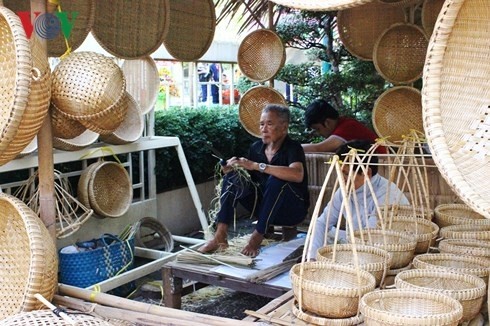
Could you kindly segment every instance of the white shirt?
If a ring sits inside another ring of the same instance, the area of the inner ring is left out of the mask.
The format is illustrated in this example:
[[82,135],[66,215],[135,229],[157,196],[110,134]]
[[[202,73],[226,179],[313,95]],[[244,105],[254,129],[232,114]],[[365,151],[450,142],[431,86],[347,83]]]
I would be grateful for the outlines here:
[[[325,245],[325,243],[333,243],[336,231],[337,222],[341,213],[343,197],[340,189],[337,189],[331,201],[328,203],[323,212],[317,219],[314,233],[308,255],[308,258],[316,258],[317,250]],[[372,228],[376,227],[377,221],[377,211],[375,202],[373,198],[373,194],[367,183],[355,190],[355,195],[349,196],[349,205],[353,220],[353,230],[359,229],[359,221],[363,228]],[[379,206],[396,204],[401,205],[409,205],[409,201],[403,193],[396,185],[380,175],[377,174],[371,177],[370,181]],[[346,231],[339,229],[339,243],[346,243]],[[325,231],[328,230],[327,239],[325,239]],[[356,209],[355,201],[356,199],[358,204]],[[345,214],[345,206],[342,211]],[[328,226],[327,223],[327,216],[328,218]]]

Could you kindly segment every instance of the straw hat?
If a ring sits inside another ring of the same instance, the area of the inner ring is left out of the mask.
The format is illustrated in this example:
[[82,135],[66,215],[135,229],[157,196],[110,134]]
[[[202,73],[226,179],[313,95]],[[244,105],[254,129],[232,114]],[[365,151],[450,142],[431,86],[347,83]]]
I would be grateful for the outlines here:
[[212,0],[189,0],[185,1],[169,1],[170,8],[168,33],[163,42],[167,51],[173,57],[178,60],[187,62],[194,61],[202,57],[208,50],[213,40],[216,26],[215,6]]
[[471,208],[485,217],[490,219],[490,188],[484,176],[490,174],[489,153],[489,128],[490,78],[490,46],[490,33],[488,33],[488,23],[490,16],[487,2],[455,0],[446,1],[434,29],[424,68],[424,78],[422,95],[423,121],[427,140],[434,160],[444,178],[455,193]]
[[372,0],[317,0],[270,0],[274,3],[288,7],[293,8],[312,11],[326,11],[341,10],[358,6],[367,3],[374,1]]

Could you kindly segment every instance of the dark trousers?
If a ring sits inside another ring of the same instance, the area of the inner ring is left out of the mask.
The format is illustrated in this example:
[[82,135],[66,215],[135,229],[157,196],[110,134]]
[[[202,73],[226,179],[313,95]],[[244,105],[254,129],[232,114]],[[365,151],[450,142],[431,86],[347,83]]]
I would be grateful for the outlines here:
[[243,178],[239,178],[237,173],[231,172],[224,176],[221,193],[220,203],[221,207],[217,215],[217,222],[225,223],[229,225],[233,220],[235,208],[239,202],[248,210],[258,217],[256,229],[260,234],[265,234],[268,226],[272,225],[291,226],[296,225],[303,221],[307,213],[307,208],[304,200],[294,184],[278,179],[270,175],[264,187],[256,186],[249,182],[244,182]]

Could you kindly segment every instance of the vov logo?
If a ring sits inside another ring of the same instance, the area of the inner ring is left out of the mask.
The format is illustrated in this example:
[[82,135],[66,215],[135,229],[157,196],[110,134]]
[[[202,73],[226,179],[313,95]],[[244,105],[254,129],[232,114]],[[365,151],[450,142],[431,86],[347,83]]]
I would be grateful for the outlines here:
[[19,17],[26,33],[27,38],[30,38],[34,29],[38,36],[44,39],[52,39],[57,37],[61,32],[64,37],[68,39],[70,37],[74,23],[79,13],[75,11],[67,12],[62,11],[53,13],[46,13],[34,12],[34,25],[31,20],[31,12],[26,11],[16,12]]

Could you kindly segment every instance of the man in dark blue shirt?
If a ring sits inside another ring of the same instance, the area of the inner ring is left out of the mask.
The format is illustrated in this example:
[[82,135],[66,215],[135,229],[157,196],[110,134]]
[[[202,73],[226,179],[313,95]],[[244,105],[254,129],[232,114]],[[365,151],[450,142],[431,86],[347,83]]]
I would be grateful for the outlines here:
[[[261,140],[251,145],[247,157],[232,157],[222,169],[225,174],[220,201],[221,206],[217,216],[217,229],[213,238],[198,250],[205,253],[227,248],[228,225],[232,222],[237,200],[245,207],[251,211],[255,211],[258,218],[256,227],[247,245],[243,248],[242,253],[249,256],[257,256],[262,241],[267,230],[270,225],[292,226],[299,224],[306,217],[309,201],[305,155],[300,143],[293,140],[288,136],[288,130],[290,115],[289,109],[285,106],[270,104],[265,107],[261,115],[260,122]],[[249,171],[252,181],[244,184],[243,180],[235,170],[237,166]]]

